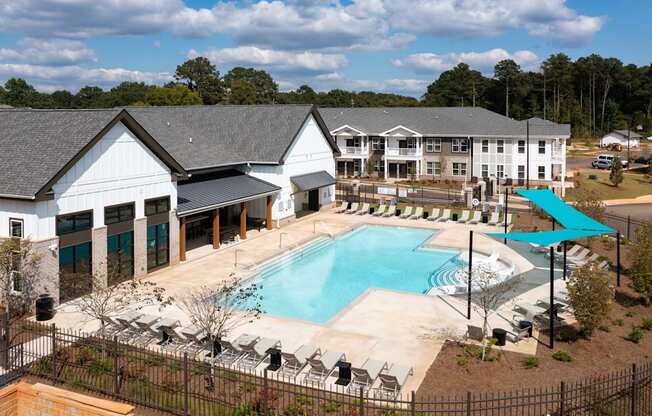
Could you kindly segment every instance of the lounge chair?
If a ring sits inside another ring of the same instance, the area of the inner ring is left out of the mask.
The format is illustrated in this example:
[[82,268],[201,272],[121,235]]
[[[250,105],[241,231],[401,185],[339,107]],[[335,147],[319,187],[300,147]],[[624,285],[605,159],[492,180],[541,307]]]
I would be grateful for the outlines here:
[[[560,299],[559,297],[553,296],[553,302],[558,311],[562,311],[569,310],[570,306],[565,299]],[[539,306],[543,308],[547,311],[550,307],[550,297],[544,297],[536,300],[536,306]]]
[[347,210],[348,204],[348,202],[346,201],[342,201],[341,205],[335,209],[335,213],[343,213]]
[[517,343],[526,338],[530,338],[530,328],[515,328],[515,332],[507,331],[508,339],[509,341],[513,343]]
[[467,222],[470,224],[478,224],[481,220],[481,212],[479,211],[473,211],[473,215],[469,221]]
[[395,216],[396,210],[396,205],[391,205],[387,211],[381,216],[384,217],[391,217]]
[[584,266],[589,263],[597,261],[600,256],[599,254],[595,253],[594,252],[591,256],[582,260],[576,261],[570,261],[570,263],[568,263],[568,258],[567,261],[567,265],[572,269],[579,268]]
[[169,339],[161,345],[161,351],[165,351],[175,353],[180,350],[186,345],[188,344],[189,340],[179,333],[177,329],[174,328],[165,332]]
[[512,224],[513,218],[513,214],[509,213],[508,213],[506,217],[506,221],[508,226]]
[[490,225],[497,225],[499,222],[499,213],[495,212],[493,212],[487,224]]
[[386,361],[368,359],[359,367],[351,367],[352,376],[352,380],[348,387],[349,392],[359,392],[361,388],[365,392],[369,391],[378,377],[381,371],[387,370],[388,366]]
[[609,271],[610,269],[610,267],[608,261],[604,260],[597,265],[598,269],[606,271]]
[[308,372],[304,380],[305,382],[314,383],[319,385],[323,385],[328,377],[330,376],[338,362],[346,359],[345,354],[341,352],[328,350],[323,354],[319,354],[307,360],[310,367]]
[[[570,256],[567,255],[566,258],[567,262],[574,263],[578,263],[586,259],[588,254],[591,252],[588,248],[582,248],[576,255]],[[563,261],[563,253],[560,257],[559,261]]]
[[361,206],[363,207],[354,213],[357,215],[364,215],[368,213],[370,208],[370,204],[369,203],[365,203]]
[[409,367],[393,364],[389,369],[379,374],[380,386],[375,390],[374,395],[376,398],[395,399],[397,398],[408,377],[413,374],[413,369]]
[[355,213],[358,209],[359,203],[357,202],[355,202],[351,204],[350,208],[344,211],[345,214],[351,214]]
[[469,220],[470,216],[470,212],[467,210],[463,210],[462,214],[459,219],[458,217],[457,223],[465,223]]
[[437,220],[439,217],[441,211],[440,208],[433,208],[430,215],[427,218],[428,221],[437,221]]
[[191,357],[195,357],[204,351],[209,350],[210,348],[208,337],[203,330],[193,325],[186,326],[179,329],[180,333],[188,342],[178,350],[188,353]]
[[281,374],[295,379],[298,374],[303,370],[308,363],[308,360],[321,353],[319,348],[310,344],[305,344],[301,346],[293,353],[282,352],[282,356],[284,361],[281,367]]
[[477,341],[483,341],[484,337],[484,332],[482,328],[478,326],[471,325],[467,325],[467,331],[465,335],[466,339],[471,339]]
[[401,213],[400,218],[405,219],[409,218],[412,215],[412,211],[413,207],[408,205],[403,213]]
[[238,361],[237,366],[240,369],[246,371],[254,371],[269,355],[269,350],[273,348],[281,348],[281,340],[269,338],[261,338],[250,348],[245,349],[245,353],[242,358]]
[[526,302],[520,302],[515,305],[514,310],[515,310],[523,314],[523,317],[530,321],[534,320],[536,316],[543,314],[548,310],[543,307],[539,306]]
[[450,219],[451,213],[451,209],[444,209],[442,215],[438,220],[438,222],[446,222]]
[[372,216],[381,216],[383,215],[385,211],[387,206],[383,204],[381,204],[378,208],[379,209],[373,212]]
[[423,207],[417,207],[415,213],[409,217],[409,219],[416,220],[417,220],[423,217]]
[[226,367],[229,367],[235,364],[245,353],[244,348],[251,348],[253,345],[259,338],[255,336],[247,334],[243,334],[231,342],[224,340],[220,340],[219,343],[221,350],[213,359],[216,364]]

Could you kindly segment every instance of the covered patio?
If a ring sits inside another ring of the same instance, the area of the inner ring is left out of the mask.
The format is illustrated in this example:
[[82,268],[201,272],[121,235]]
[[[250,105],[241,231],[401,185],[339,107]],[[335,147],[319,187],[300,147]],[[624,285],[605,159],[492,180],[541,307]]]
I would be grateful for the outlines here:
[[203,248],[207,246],[217,249],[224,244],[247,239],[247,231],[254,229],[273,229],[272,209],[274,196],[280,191],[280,187],[236,171],[220,178],[197,181],[178,186],[178,196],[177,215],[179,219],[179,241],[180,261],[186,261],[188,251]]

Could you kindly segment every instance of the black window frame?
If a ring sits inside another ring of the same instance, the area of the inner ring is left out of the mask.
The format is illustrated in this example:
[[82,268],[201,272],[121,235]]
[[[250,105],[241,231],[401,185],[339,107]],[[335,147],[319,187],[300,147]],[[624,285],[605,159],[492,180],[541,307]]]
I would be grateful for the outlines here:
[[525,140],[518,140],[517,145],[518,148],[517,151],[520,154],[524,154],[525,152],[526,144]]
[[[540,165],[539,167],[538,165],[538,179],[541,180],[545,180],[546,168],[544,165]],[[543,173],[542,171],[543,168]]]
[[484,153],[488,153],[489,151],[489,140],[487,139],[483,139],[481,142],[481,152]]
[[505,140],[503,139],[498,139],[496,142],[496,153],[499,154],[504,154],[505,146]]
[[[10,219],[9,217],[9,236],[13,238],[24,238],[25,234],[24,223],[24,219],[20,218],[11,217]],[[20,235],[15,235],[14,236],[12,223],[14,223],[15,222],[20,223]]]
[[[538,154],[546,154],[546,141],[544,140],[539,140],[538,143]],[[543,143],[543,147],[542,145]]]
[[[481,164],[481,174],[483,178],[488,178],[489,176],[489,165],[487,164]],[[486,170],[485,168],[486,166]]]
[[[88,230],[92,230],[93,226],[94,220],[93,210],[86,210],[77,212],[59,215],[56,216],[55,226],[56,230],[56,235],[59,236],[75,233]],[[60,224],[65,218],[72,218],[72,229],[64,232],[61,231]],[[87,215],[88,213],[89,217],[88,226],[83,228],[78,228],[77,225],[78,218],[83,215]]]
[[[167,196],[147,199],[146,198],[144,206],[145,216],[148,217],[169,212],[171,208],[170,199],[170,195]],[[155,204],[155,212],[152,213],[148,213],[148,208],[151,204]],[[158,204],[164,201],[167,205],[166,209],[162,210],[159,210],[160,206]]]
[[517,175],[518,179],[525,179],[525,165],[517,165]]
[[[108,206],[104,208],[104,225],[116,224],[129,221],[133,221],[135,218],[135,202],[130,202],[128,203],[120,204],[116,205]],[[108,213],[112,210],[117,210],[117,220],[109,222],[108,220],[109,216]],[[122,215],[125,210],[126,212],[128,207],[131,211],[131,216],[126,215],[124,216]]]

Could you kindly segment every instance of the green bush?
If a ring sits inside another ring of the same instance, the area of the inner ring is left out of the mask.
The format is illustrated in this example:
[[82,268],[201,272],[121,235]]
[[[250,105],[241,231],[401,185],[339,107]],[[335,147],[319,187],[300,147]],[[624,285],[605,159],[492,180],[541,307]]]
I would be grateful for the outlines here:
[[588,175],[588,179],[591,180],[596,180],[598,179],[597,175],[593,174],[589,174],[591,175]]
[[641,328],[637,327],[633,327],[631,332],[624,338],[629,341],[637,344],[640,343],[644,335],[643,331]]
[[647,331],[648,331],[652,330],[652,318],[646,318],[648,319],[643,319],[641,326],[641,328]]
[[628,311],[625,315],[625,316],[630,318],[635,316],[635,313],[631,311]]
[[531,357],[527,357],[524,361],[523,364],[525,368],[530,369],[537,368],[539,365],[539,358],[535,356],[529,356]]
[[112,372],[113,368],[113,365],[111,361],[107,359],[98,359],[89,365],[88,372],[92,375],[96,376],[100,376],[104,374]]
[[469,362],[468,357],[464,356],[457,356],[456,360],[457,364],[458,365],[465,368],[468,367]]
[[617,319],[611,322],[613,323],[613,324],[617,326],[621,327],[625,324],[624,323],[623,319]]
[[565,362],[570,362],[573,360],[571,355],[567,352],[559,350],[552,354],[552,358],[558,361]]

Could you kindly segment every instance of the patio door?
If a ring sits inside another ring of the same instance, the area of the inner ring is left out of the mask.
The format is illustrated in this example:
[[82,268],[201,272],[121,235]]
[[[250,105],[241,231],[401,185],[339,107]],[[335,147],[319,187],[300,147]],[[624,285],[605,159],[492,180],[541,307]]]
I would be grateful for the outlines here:
[[319,189],[313,189],[315,190],[310,190],[308,193],[308,209],[311,211],[319,211]]

